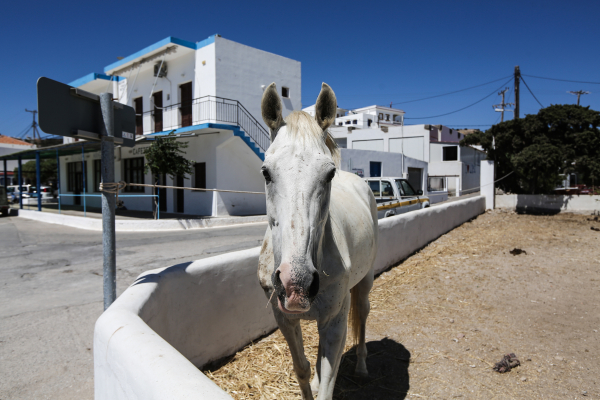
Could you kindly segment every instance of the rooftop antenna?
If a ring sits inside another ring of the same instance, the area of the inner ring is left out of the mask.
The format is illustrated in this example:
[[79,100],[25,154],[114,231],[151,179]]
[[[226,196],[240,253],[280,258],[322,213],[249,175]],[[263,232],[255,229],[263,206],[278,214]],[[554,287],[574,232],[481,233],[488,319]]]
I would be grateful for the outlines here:
[[36,114],[39,112],[36,110],[31,110],[25,109],[26,112],[28,112],[32,113],[33,117],[32,125],[31,126],[27,131],[25,134],[31,130],[33,130],[33,141],[35,144],[36,140],[36,134],[37,136],[38,145],[41,145],[41,137],[40,133],[38,129],[38,125],[36,121]]
[[586,91],[578,90],[580,91],[568,91],[566,92],[575,95],[577,95],[577,104],[579,107],[580,103],[580,96],[582,95],[589,94],[592,92]]

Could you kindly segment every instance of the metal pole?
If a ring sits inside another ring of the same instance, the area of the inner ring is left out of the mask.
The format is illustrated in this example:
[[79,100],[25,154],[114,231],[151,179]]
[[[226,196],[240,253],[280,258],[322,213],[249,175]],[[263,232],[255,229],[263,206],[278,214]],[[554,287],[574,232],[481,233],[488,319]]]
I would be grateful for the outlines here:
[[519,119],[520,115],[520,70],[519,66],[515,66],[514,75],[514,88],[515,100],[514,119]]
[[404,115],[402,115],[401,118],[402,122],[401,127],[401,135],[402,139],[401,143],[402,161],[402,178],[405,178],[405,169],[404,144]]
[[[103,273],[104,295],[104,307],[105,311],[116,299],[116,251],[115,228],[115,197],[113,193],[107,193],[102,191],[102,215],[103,237]],[[101,130],[102,137],[101,148],[101,181],[104,183],[110,183],[114,182],[114,123],[113,96],[109,93],[100,93],[100,103],[102,112],[103,122]]]
[[56,149],[57,173],[57,194],[58,206],[59,214],[61,214],[61,208],[60,189],[60,161],[59,156],[58,149]]
[[23,207],[23,203],[22,198],[23,200],[22,193],[23,195],[22,187],[23,183],[22,182],[22,161],[21,156],[18,156],[18,175],[19,195],[19,208],[22,209]]
[[7,192],[7,188],[8,184],[7,179],[8,179],[7,170],[7,160],[5,159],[3,160],[4,174],[4,184],[5,192]]
[[41,177],[40,156],[39,151],[36,151],[36,177],[37,195],[38,211],[41,211],[41,203],[42,205],[41,198]]
[[86,217],[86,173],[84,151],[84,146],[83,144],[81,148],[82,154],[82,166],[83,186],[83,201],[84,213],[84,217]]

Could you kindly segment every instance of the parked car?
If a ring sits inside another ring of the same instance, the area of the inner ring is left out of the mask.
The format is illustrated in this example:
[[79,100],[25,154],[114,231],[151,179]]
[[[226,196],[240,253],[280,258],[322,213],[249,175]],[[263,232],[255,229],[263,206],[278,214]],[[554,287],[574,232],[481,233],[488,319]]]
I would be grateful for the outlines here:
[[376,177],[374,178],[366,178],[365,180],[370,187],[375,197],[377,203],[378,219],[379,219],[411,211],[429,207],[430,205],[429,196],[424,196],[422,190],[415,190],[406,179],[394,177]]
[[[20,190],[18,185],[9,185],[11,186],[7,186],[7,195],[9,199],[9,203],[11,200],[15,203],[19,201],[21,191]],[[22,189],[23,194],[28,194],[30,189],[29,190],[30,185],[24,185],[23,184]]]
[[0,186],[0,206],[1,212],[3,216],[8,216],[10,212],[10,206],[8,201],[7,192],[4,186]]

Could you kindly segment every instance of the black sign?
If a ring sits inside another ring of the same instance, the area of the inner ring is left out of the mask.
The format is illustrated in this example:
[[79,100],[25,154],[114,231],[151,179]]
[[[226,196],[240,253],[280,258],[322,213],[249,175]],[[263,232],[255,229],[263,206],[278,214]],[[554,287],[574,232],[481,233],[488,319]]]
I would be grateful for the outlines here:
[[[80,138],[88,140],[101,140],[102,114],[98,95],[43,77],[37,81],[39,125],[44,132],[55,135]],[[114,111],[114,143],[133,148],[135,144],[135,111],[132,107],[113,101]]]

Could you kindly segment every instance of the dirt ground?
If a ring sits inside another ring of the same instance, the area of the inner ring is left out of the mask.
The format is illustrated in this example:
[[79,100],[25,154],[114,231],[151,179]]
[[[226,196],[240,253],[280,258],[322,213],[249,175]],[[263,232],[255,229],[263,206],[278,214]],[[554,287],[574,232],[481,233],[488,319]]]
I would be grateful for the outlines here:
[[[482,215],[441,237],[397,266],[380,275],[376,280],[371,296],[372,311],[367,324],[368,360],[369,378],[361,379],[353,375],[356,357],[353,349],[347,346],[336,382],[335,399],[412,399],[423,398],[446,399],[566,399],[581,398],[600,399],[600,231],[600,223],[588,215],[562,214],[550,216],[521,215],[496,210]],[[277,331],[271,335],[237,353],[230,362],[216,370],[205,372],[236,399],[300,399],[288,348],[281,334]],[[314,368],[318,341],[314,322],[303,324],[306,353]],[[491,369],[507,353],[515,353],[522,364],[503,375]],[[516,248],[526,251],[518,256],[509,252]]]

